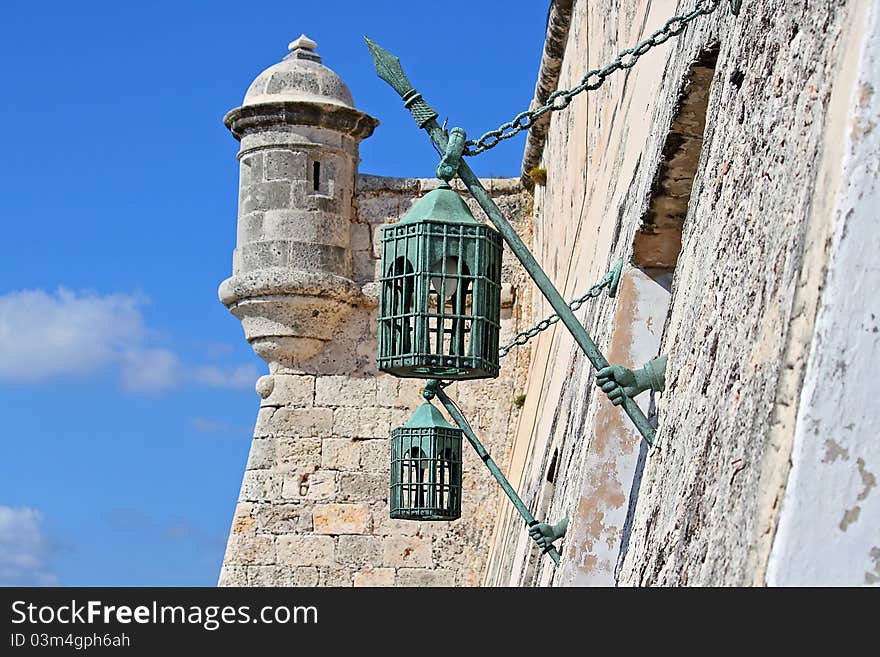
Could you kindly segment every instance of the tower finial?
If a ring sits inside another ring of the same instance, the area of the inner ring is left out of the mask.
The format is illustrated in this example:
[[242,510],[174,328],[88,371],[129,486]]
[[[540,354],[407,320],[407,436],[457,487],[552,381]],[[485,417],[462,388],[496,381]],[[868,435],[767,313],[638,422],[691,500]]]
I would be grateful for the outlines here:
[[317,48],[317,43],[302,33],[301,36],[288,45],[289,52],[293,52],[297,50],[304,50],[312,52]]
[[314,52],[317,47],[317,43],[304,34],[288,44],[289,53],[284,59],[306,60],[321,63],[321,56]]

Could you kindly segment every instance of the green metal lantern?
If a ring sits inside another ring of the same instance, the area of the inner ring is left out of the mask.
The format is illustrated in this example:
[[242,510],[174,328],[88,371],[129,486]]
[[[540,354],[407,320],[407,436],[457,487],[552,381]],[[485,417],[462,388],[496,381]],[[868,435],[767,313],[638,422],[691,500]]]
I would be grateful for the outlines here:
[[446,184],[424,195],[399,223],[382,227],[382,267],[378,329],[378,369],[400,377],[459,379],[491,378],[498,375],[502,238],[495,229],[477,222],[460,196]]
[[394,429],[391,435],[391,459],[389,504],[391,518],[398,519],[435,521],[459,519],[461,512],[462,468],[462,431],[448,423],[437,408],[427,401],[419,408],[405,425]]

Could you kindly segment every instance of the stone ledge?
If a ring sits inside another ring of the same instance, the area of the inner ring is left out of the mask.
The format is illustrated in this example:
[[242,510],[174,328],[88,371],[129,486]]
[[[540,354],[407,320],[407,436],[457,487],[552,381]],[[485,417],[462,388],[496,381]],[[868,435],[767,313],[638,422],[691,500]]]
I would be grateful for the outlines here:
[[333,300],[356,305],[372,305],[371,298],[363,293],[360,285],[346,278],[329,274],[303,271],[277,267],[270,267],[231,277],[223,281],[218,290],[218,295],[221,302],[228,307],[243,299],[279,295],[292,295],[314,297]]
[[[423,193],[438,188],[441,181],[435,178],[416,178],[390,177],[367,174],[358,174],[356,188],[356,194],[367,193],[394,192]],[[484,178],[479,180],[490,193],[510,194],[519,193],[523,188],[520,178]],[[466,192],[466,187],[460,179],[453,179],[450,183],[453,189],[460,192]]]
[[368,138],[379,124],[378,120],[358,110],[331,103],[284,101],[280,102],[266,102],[240,107],[229,111],[224,117],[223,122],[236,138],[240,140],[248,132],[262,130],[285,124],[324,128],[360,139]]

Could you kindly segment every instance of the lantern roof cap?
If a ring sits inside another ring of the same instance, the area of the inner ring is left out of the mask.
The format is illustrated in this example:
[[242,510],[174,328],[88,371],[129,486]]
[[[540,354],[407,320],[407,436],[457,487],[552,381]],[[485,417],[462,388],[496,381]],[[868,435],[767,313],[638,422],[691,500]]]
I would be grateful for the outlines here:
[[456,429],[444,417],[440,411],[432,404],[426,401],[415,412],[402,428],[412,429],[429,428]]
[[415,204],[397,225],[428,221],[452,224],[471,224],[478,223],[465,202],[458,193],[451,189],[447,182],[436,189],[431,191],[419,200]]

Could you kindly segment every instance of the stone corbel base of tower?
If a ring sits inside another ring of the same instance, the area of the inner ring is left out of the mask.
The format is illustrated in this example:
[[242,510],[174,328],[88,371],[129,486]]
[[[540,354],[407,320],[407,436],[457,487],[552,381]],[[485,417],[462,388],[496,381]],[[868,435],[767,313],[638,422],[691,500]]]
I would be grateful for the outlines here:
[[326,367],[325,359],[321,357],[326,348],[336,340],[344,344],[345,325],[356,311],[369,312],[376,304],[376,297],[351,280],[339,276],[277,268],[249,272],[226,279],[219,288],[219,298],[241,322],[247,339],[256,353],[266,362],[273,373],[280,369],[307,372]]

